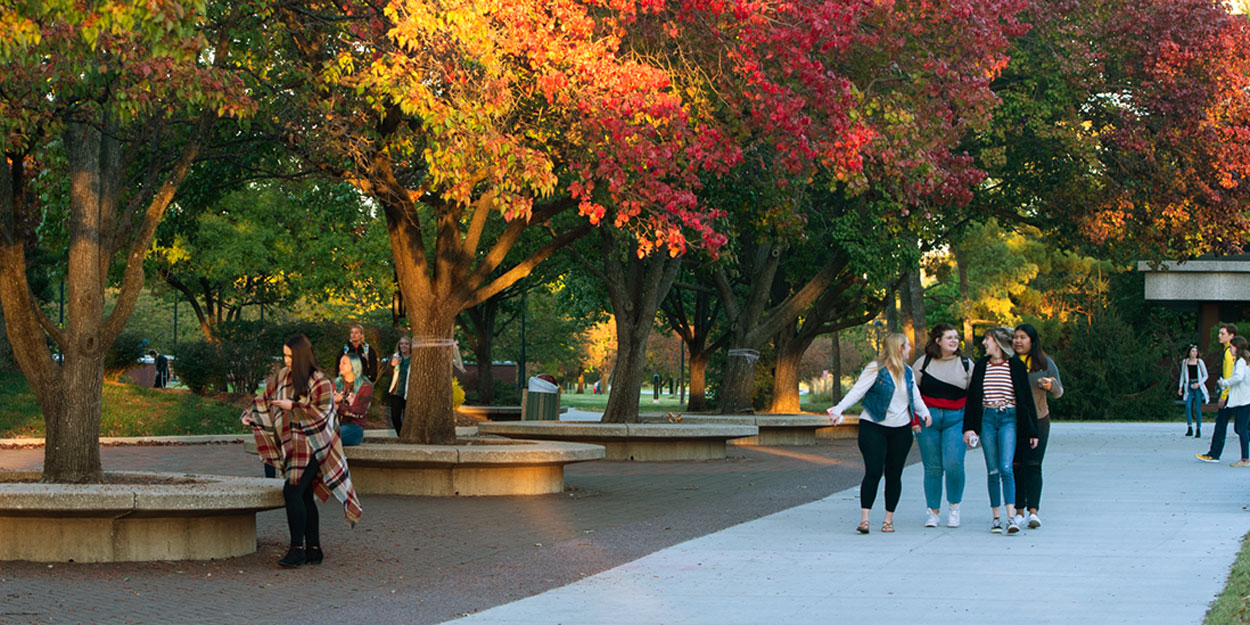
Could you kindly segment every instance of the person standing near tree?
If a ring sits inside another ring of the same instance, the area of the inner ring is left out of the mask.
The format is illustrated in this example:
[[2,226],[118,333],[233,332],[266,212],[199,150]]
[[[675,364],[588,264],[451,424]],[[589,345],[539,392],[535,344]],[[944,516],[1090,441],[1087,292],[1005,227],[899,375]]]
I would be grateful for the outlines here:
[[388,392],[391,420],[397,436],[401,433],[403,416],[406,405],[409,369],[411,354],[411,339],[407,336],[402,336],[399,340],[395,351],[391,359],[391,366],[393,370],[392,378]]
[[964,459],[967,448],[962,439],[964,409],[972,368],[971,360],[961,355],[959,331],[951,325],[943,323],[935,326],[929,331],[929,340],[925,347],[925,354],[915,361],[912,369],[917,372],[919,392],[932,417],[931,425],[921,428],[916,437],[924,468],[924,488],[927,507],[926,527],[938,527],[939,515],[944,476],[948,506],[948,527],[958,527],[960,523],[960,506],[965,485]]
[[349,340],[341,350],[341,354],[353,353],[360,358],[363,375],[371,381],[376,379],[379,364],[377,353],[364,339],[364,329],[360,324],[353,324],[349,331]]
[[[1051,424],[1048,397],[1057,399],[1063,395],[1064,390],[1056,364],[1043,350],[1040,336],[1035,327],[1027,323],[1016,326],[1012,344],[1016,356],[1025,365],[1037,415],[1038,431],[1038,442],[1036,446],[1018,445],[1013,463],[1016,486],[1016,515],[1014,519],[1017,526],[1026,524],[1029,529],[1041,528],[1041,523],[1038,513],[1043,482],[1042,466]],[[1022,515],[1028,513],[1027,521]]]
[[1181,371],[1178,391],[1185,407],[1185,414],[1187,422],[1187,431],[1185,435],[1200,438],[1201,434],[1202,405],[1210,401],[1206,386],[1208,375],[1204,361],[1199,356],[1199,350],[1197,345],[1189,345],[1186,350],[1186,356],[1180,363]]
[[155,350],[150,350],[149,355],[153,358],[155,370],[154,383],[154,388],[166,388],[170,376],[170,372],[168,364],[168,358],[164,355],[159,353]]
[[[1227,433],[1227,424],[1234,414],[1226,405],[1229,392],[1227,388],[1221,389],[1216,420],[1208,452],[1195,455],[1196,459],[1203,462],[1214,463],[1218,462],[1223,450]],[[1229,345],[1230,341],[1235,338],[1237,329],[1235,325],[1230,323],[1225,323],[1220,325],[1217,335],[1218,341],[1224,346],[1221,373],[1221,378],[1228,378],[1233,375],[1235,358]]]
[[982,443],[988,475],[987,480],[992,516],[991,532],[1001,534],[1004,530],[999,509],[1005,502],[1007,509],[1007,534],[1015,534],[1020,530],[1015,518],[1015,483],[1012,464],[1019,438],[1023,437],[1030,448],[1037,447],[1038,427],[1032,391],[1029,385],[1027,371],[1020,360],[1013,357],[1012,330],[1003,326],[988,329],[982,342],[987,354],[976,362],[970,383],[964,421],[964,441],[971,446],[978,440]]
[[842,422],[844,411],[862,399],[863,410],[858,427],[858,445],[864,460],[865,472],[860,491],[861,521],[855,530],[862,534],[870,533],[869,517],[883,474],[885,479],[885,518],[881,528],[882,533],[894,533],[893,517],[901,492],[901,476],[913,439],[913,434],[919,427],[912,428],[912,413],[918,414],[926,427],[932,425],[931,416],[923,401],[912,370],[905,362],[911,354],[910,342],[903,333],[891,333],[884,338],[878,357],[867,365],[856,383],[838,404],[828,409],[836,425]]
[[314,495],[325,501],[332,492],[344,505],[346,522],[352,527],[361,517],[362,511],[352,484],[334,418],[334,384],[316,364],[311,344],[303,334],[288,337],[283,346],[284,367],[279,370],[241,416],[243,424],[252,427],[261,461],[282,475],[286,482],[283,492],[290,539],[288,552],[277,563],[288,568],[321,563],[324,557],[320,544],[318,511]]
[[340,431],[343,446],[357,446],[363,441],[364,427],[373,392],[373,384],[363,375],[361,359],[354,353],[346,353],[340,356],[338,367],[339,374],[334,381],[334,389],[333,398],[340,424]]

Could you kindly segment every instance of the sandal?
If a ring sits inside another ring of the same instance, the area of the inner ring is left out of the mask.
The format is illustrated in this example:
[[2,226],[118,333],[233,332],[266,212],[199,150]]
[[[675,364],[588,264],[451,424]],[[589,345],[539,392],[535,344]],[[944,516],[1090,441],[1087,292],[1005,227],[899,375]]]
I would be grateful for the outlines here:
[[881,529],[881,533],[894,533],[895,531],[893,524],[890,522],[883,522]]
[[856,531],[861,534],[868,534],[870,531],[869,526],[869,522],[865,520],[856,527]]

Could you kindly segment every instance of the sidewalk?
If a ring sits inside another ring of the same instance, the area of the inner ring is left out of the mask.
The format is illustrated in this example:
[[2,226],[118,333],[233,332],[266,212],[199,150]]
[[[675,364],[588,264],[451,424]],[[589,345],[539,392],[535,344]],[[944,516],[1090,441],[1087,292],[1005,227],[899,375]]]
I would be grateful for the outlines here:
[[1200,624],[1213,597],[1221,591],[1243,534],[1250,528],[1250,470],[1227,467],[1237,456],[1234,435],[1220,465],[1198,463],[1192,454],[1206,450],[1209,441],[1183,438],[1179,424],[1057,424],[1053,426],[1046,462],[1041,528],[1011,536],[990,534],[984,460],[980,450],[967,454],[968,476],[961,529],[923,529],[922,468],[916,463],[907,468],[893,535],[880,534],[881,498],[873,515],[873,534],[854,535],[858,509],[856,488],[680,544],[578,582],[453,622],[457,625],[631,625],[893,623],[983,623],[1021,620],[1028,623]]

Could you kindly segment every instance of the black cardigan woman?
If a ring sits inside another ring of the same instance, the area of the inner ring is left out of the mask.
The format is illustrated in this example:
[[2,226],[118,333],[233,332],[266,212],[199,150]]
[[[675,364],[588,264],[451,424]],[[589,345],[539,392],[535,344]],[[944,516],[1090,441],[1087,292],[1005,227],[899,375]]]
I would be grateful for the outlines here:
[[1012,330],[997,326],[988,330],[983,342],[987,355],[976,363],[969,387],[964,419],[965,441],[970,441],[974,433],[983,441],[988,477],[988,489],[993,519],[990,532],[1003,533],[999,509],[1004,502],[1008,506],[1006,533],[1013,534],[1020,530],[1015,520],[1015,485],[1012,463],[1019,437],[1031,448],[1037,446],[1038,422],[1027,370],[1019,359],[1013,358]]

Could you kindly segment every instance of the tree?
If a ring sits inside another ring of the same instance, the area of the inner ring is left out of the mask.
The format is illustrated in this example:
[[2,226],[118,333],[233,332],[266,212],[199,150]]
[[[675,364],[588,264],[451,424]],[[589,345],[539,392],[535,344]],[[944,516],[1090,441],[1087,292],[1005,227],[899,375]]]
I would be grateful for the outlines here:
[[[529,0],[505,2],[396,1],[381,9],[362,2],[284,8],[274,45],[288,43],[290,82],[308,86],[296,100],[276,89],[270,96],[291,105],[286,118],[287,142],[305,159],[374,198],[386,218],[400,287],[415,333],[431,346],[414,350],[403,440],[442,444],[454,439],[448,342],[458,313],[490,299],[522,278],[557,249],[585,234],[612,210],[613,223],[634,233],[640,252],[680,253],[686,246],[685,232],[696,231],[700,244],[715,247],[723,242],[707,223],[713,216],[691,193],[697,168],[722,161],[718,133],[702,131],[689,119],[667,73],[654,66],[618,56],[619,32],[652,3]],[[524,232],[574,210],[587,220],[555,235],[545,245],[509,267],[501,265]],[[498,238],[483,238],[488,221],[506,221]]]
[[1010,63],[993,85],[1002,102],[988,131],[972,135],[969,147],[990,178],[978,192],[973,206],[980,212],[1040,227],[1061,243],[1095,245],[1099,255],[1114,255],[1117,259],[1183,257],[1245,248],[1250,183],[1250,22],[1207,0],[1036,0],[1023,15],[1031,30],[1013,43]]
[[[32,2],[10,3],[0,16],[0,73],[6,77],[0,95],[0,147],[5,157],[0,172],[0,294],[9,342],[45,416],[47,436],[43,480],[51,482],[89,482],[101,477],[98,438],[105,356],[125,324],[144,281],[143,259],[158,223],[192,165],[204,136],[217,115],[245,115],[252,105],[239,79],[223,68],[231,62],[227,24],[236,15],[255,15],[256,8],[120,1],[104,3]],[[41,224],[66,218],[67,308],[65,328],[55,326],[40,309],[27,280],[27,251],[38,244]],[[120,293],[112,311],[104,310],[104,292],[115,262],[120,270]],[[68,189],[64,196],[41,197],[39,184]],[[64,358],[55,360],[44,338],[49,336]]]
[[213,340],[216,327],[223,321],[237,320],[245,306],[282,307],[303,299],[313,302],[324,318],[357,315],[364,311],[388,307],[392,297],[392,271],[386,234],[359,193],[348,184],[311,181],[289,182],[251,182],[219,199],[210,206],[193,209],[186,202],[174,207],[158,231],[152,261],[154,273],[190,303],[206,339]]

